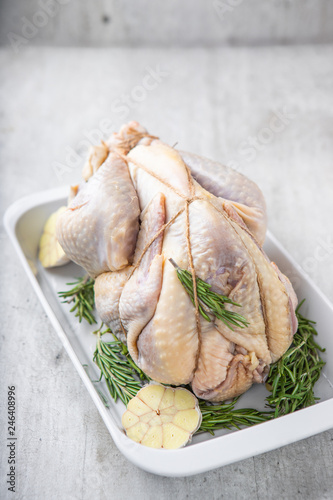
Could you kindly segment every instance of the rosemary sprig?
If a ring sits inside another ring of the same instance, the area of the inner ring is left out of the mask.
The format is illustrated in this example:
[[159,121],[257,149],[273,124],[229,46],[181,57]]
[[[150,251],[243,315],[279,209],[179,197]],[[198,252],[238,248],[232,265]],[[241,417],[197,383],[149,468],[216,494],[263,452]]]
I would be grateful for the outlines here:
[[239,398],[239,396],[227,403],[225,401],[218,405],[213,404],[203,400],[199,400],[199,406],[202,413],[202,422],[200,427],[197,432],[208,432],[213,435],[216,430],[224,428],[229,429],[235,428],[240,429],[240,426],[250,426],[267,421],[273,418],[273,411],[262,412],[251,408],[246,408],[236,409],[234,408]]
[[[94,332],[97,336],[97,344],[93,359],[101,371],[100,380],[104,377],[111,396],[116,402],[119,398],[126,406],[130,399],[132,399],[142,387],[142,382],[149,380],[142,370],[135,364],[131,357],[125,344],[118,340],[108,327],[102,332],[103,322],[101,327]],[[100,338],[107,333],[112,333],[114,340],[109,342],[104,341]]]
[[[213,435],[216,430],[224,428],[230,429],[254,425],[287,414],[314,404],[319,398],[315,397],[313,391],[315,383],[319,379],[322,369],[325,364],[319,353],[325,351],[316,342],[314,338],[317,334],[315,327],[315,322],[304,317],[300,312],[304,299],[299,305],[296,311],[298,322],[298,329],[295,335],[291,346],[277,363],[271,365],[266,387],[272,392],[266,399],[266,406],[271,410],[262,412],[255,409],[247,408],[234,409],[239,397],[235,398],[230,402],[224,402],[218,405],[202,400],[199,403],[203,418],[201,426],[197,432],[209,432]],[[135,363],[130,356],[127,347],[113,335],[109,328],[102,331],[103,323],[100,328],[94,332],[97,336],[97,344],[93,359],[102,372],[99,381],[104,377],[111,396],[115,401],[119,398],[125,405],[149,379]],[[75,285],[70,291],[58,293],[61,297],[69,300],[63,301],[69,303],[74,301],[74,305],[71,311],[75,310],[80,322],[84,317],[90,324],[96,321],[91,311],[94,306],[93,280],[87,276],[67,285]],[[210,285],[197,278],[197,286],[200,312],[207,321],[212,321],[211,315],[217,316],[216,309],[226,322],[224,303],[230,303],[237,305],[227,297],[221,296],[211,291]],[[176,268],[178,277],[194,302],[192,275],[187,271],[182,270],[172,261]],[[105,342],[100,338],[107,333],[111,333],[114,339],[110,342]],[[240,316],[243,327],[248,324],[244,317]],[[209,298],[205,301],[201,299],[203,295]],[[100,394],[104,402],[105,397]],[[238,319],[232,318],[237,323]]]
[[[233,326],[244,328],[249,325],[248,321],[242,316],[234,311],[230,311],[225,308],[225,304],[231,304],[238,307],[242,306],[226,296],[216,293],[211,290],[211,285],[207,283],[198,277],[196,277],[196,285],[198,301],[198,308],[200,315],[209,322],[213,321],[214,316],[219,319],[230,329],[234,330]],[[195,305],[192,274],[188,271],[180,268],[172,259],[168,259],[175,268],[179,279],[189,296],[193,304]]]
[[198,432],[208,431],[213,435],[215,430],[223,428],[230,429],[234,427],[254,425],[295,411],[312,405],[320,398],[314,397],[314,386],[320,376],[322,368],[325,364],[318,353],[326,351],[315,342],[314,337],[317,333],[314,322],[304,317],[299,311],[304,301],[304,299],[295,310],[298,321],[298,329],[294,336],[292,344],[279,361],[271,365],[266,385],[271,394],[266,397],[266,406],[272,410],[263,412],[248,408],[235,410],[234,407],[239,398],[235,398],[231,402],[214,405],[203,400],[199,402],[203,417],[202,424]]
[[[261,411],[251,408],[234,408],[240,397],[235,398],[229,402],[224,402],[218,405],[199,399],[199,403],[202,414],[202,424],[197,432],[208,432],[214,435],[214,431],[224,428],[229,429],[255,425],[311,405],[318,399],[314,396],[313,388],[320,375],[324,363],[320,357],[319,352],[325,351],[315,342],[314,337],[317,333],[314,327],[314,322],[303,317],[299,310],[304,301],[297,308],[296,313],[299,323],[292,345],[280,360],[271,366],[267,384],[272,393],[265,399],[270,411]],[[142,386],[143,381],[149,381],[148,377],[140,370],[129,355],[127,347],[113,335],[115,341],[105,342],[100,339],[106,333],[112,333],[110,329],[102,330],[103,323],[97,332],[97,346],[94,355],[94,360],[101,370],[100,380],[104,376],[111,396],[117,402],[118,396],[125,405],[134,396]]]
[[276,417],[290,413],[302,408],[313,405],[319,398],[315,398],[313,389],[315,384],[319,378],[323,367],[325,364],[318,353],[326,351],[316,343],[313,337],[317,335],[315,327],[315,322],[305,318],[299,311],[300,308],[304,302],[304,299],[296,309],[296,314],[298,321],[298,329],[294,336],[293,342],[291,346],[281,358],[276,363],[271,366],[266,386],[271,391],[271,395],[266,398],[268,407],[274,409],[274,416]]
[[92,312],[94,308],[94,280],[87,275],[85,277],[79,278],[74,282],[66,284],[69,286],[74,286],[70,290],[62,292],[58,292],[59,297],[65,299],[61,302],[70,304],[70,303],[74,302],[74,306],[70,309],[70,313],[76,311],[75,316],[79,318],[79,323],[84,319],[90,324],[96,323],[96,320]]

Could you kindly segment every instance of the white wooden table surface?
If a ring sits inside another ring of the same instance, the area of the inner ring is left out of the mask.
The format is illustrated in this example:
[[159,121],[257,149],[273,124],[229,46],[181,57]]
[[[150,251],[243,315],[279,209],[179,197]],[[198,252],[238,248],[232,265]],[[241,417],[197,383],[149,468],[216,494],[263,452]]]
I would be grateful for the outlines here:
[[[333,301],[333,195],[333,47],[316,45],[307,47],[235,49],[74,49],[28,48],[15,54],[9,49],[1,49],[0,57],[3,74],[1,85],[1,200],[2,210],[24,195],[75,181],[79,176],[84,138],[97,136],[110,125],[115,129],[126,120],[138,119],[152,132],[169,143],[231,164],[259,183],[267,199],[270,229],[328,296]],[[81,381],[42,309],[8,240],[1,222],[1,364],[0,369],[1,433],[6,429],[6,389],[9,384],[17,387],[18,478],[16,495],[6,490],[4,472],[8,472],[4,433],[1,438],[1,498],[38,499],[183,499],[187,498],[234,499],[333,499],[333,430],[254,458],[194,477],[173,479],[154,476],[137,469],[118,452]]]

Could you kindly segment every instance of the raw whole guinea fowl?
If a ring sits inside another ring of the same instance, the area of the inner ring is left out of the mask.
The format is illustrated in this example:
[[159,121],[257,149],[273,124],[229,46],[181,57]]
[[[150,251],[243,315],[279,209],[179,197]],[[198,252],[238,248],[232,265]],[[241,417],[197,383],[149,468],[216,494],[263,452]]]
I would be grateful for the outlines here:
[[[298,324],[294,312],[298,301],[289,281],[267,257],[262,249],[266,228],[265,204],[261,191],[252,181],[231,169],[201,157],[176,150],[150,135],[137,122],[130,122],[101,146],[102,152],[94,151],[84,170],[85,183],[80,186],[77,194],[57,221],[57,238],[68,257],[81,266],[95,279],[95,302],[100,316],[120,339],[126,340],[131,355],[139,367],[155,381],[172,385],[190,384],[197,397],[212,401],[222,401],[243,393],[255,382],[264,382],[271,363],[279,359],[289,346]],[[241,314],[248,321],[248,326],[230,328],[217,318],[210,322],[199,316],[169,259],[173,259],[179,267],[190,271],[211,285],[214,292],[227,296],[242,307],[228,304],[227,308]]]

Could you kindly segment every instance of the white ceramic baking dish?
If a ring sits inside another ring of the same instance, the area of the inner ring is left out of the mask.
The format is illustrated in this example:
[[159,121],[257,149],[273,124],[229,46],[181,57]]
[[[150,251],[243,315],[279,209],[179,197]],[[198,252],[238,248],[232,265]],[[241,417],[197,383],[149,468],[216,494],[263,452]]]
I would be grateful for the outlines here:
[[[92,398],[119,450],[132,462],[146,471],[165,476],[183,476],[197,474],[277,448],[326,430],[333,427],[333,346],[333,306],[272,235],[268,232],[265,249],[269,256],[292,280],[300,300],[305,298],[306,302],[302,310],[305,316],[317,321],[318,342],[327,349],[323,356],[326,363],[322,375],[316,386],[316,394],[322,400],[313,406],[289,415],[245,429],[232,431],[218,431],[214,437],[205,433],[194,436],[192,443],[183,449],[175,450],[156,450],[137,444],[126,437],[121,426],[121,416],[125,408],[121,402],[115,403],[110,397],[103,382],[97,384],[92,383],[83,365],[88,365],[90,377],[94,379],[98,378],[98,371],[91,358],[95,348],[95,338],[91,333],[94,328],[79,322],[69,312],[69,306],[61,303],[57,295],[58,291],[67,289],[66,283],[83,274],[82,270],[72,263],[57,269],[47,271],[40,266],[37,257],[37,249],[43,226],[48,216],[60,206],[66,203],[68,189],[64,187],[38,193],[20,200],[8,208],[4,220],[6,229],[35,291],[63,344]],[[242,396],[239,406],[264,409],[264,400],[267,394],[265,387],[257,384]],[[110,408],[105,407],[96,389],[97,389],[102,392],[109,402]]]

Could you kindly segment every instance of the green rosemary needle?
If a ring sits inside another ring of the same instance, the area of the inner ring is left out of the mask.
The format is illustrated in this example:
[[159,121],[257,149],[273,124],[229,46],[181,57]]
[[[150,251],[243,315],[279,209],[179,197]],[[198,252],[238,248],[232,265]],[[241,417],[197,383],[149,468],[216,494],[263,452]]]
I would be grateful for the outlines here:
[[76,312],[75,316],[79,318],[79,323],[84,319],[90,324],[96,323],[96,320],[92,312],[94,308],[94,280],[87,275],[85,277],[79,278],[74,282],[66,284],[69,286],[74,286],[70,290],[62,292],[58,292],[59,297],[65,299],[61,302],[70,304],[70,303],[74,302],[73,306],[70,310],[70,312]]
[[[198,310],[202,317],[209,322],[213,321],[214,316],[219,319],[230,329],[234,330],[233,326],[244,328],[248,326],[249,324],[245,318],[236,312],[227,310],[224,304],[231,304],[238,307],[241,307],[241,305],[233,301],[226,296],[216,293],[211,290],[211,285],[207,283],[198,277],[196,277],[196,285],[198,301]],[[184,287],[194,305],[195,305],[192,274],[188,271],[180,268],[171,258],[169,260],[176,270],[178,278]]]
[[299,311],[304,301],[304,299],[296,309],[296,314],[298,321],[298,329],[294,336],[292,345],[280,359],[280,360],[271,366],[268,379],[265,386],[271,391],[271,395],[266,398],[268,407],[273,408],[275,417],[281,416],[312,405],[319,399],[314,396],[313,388],[320,376],[322,369],[325,364],[318,353],[326,351],[316,343],[313,337],[317,335],[315,327],[315,322],[305,318]]
[[[135,364],[131,357],[125,344],[118,340],[108,327],[102,332],[103,323],[100,328],[94,332],[97,336],[97,342],[96,349],[94,353],[93,359],[101,371],[100,380],[104,377],[111,396],[116,402],[119,398],[126,406],[130,399],[132,399],[142,387],[142,382],[149,380],[142,370]],[[107,342],[100,338],[107,333],[112,333],[114,340]]]
[[208,432],[214,436],[214,431],[224,428],[229,429],[236,428],[238,429],[242,426],[251,426],[272,419],[274,414],[272,411],[263,412],[250,408],[246,408],[234,409],[235,405],[239,399],[239,396],[228,403],[224,402],[217,405],[203,400],[199,400],[199,405],[202,415],[202,422],[200,427],[197,432]]

